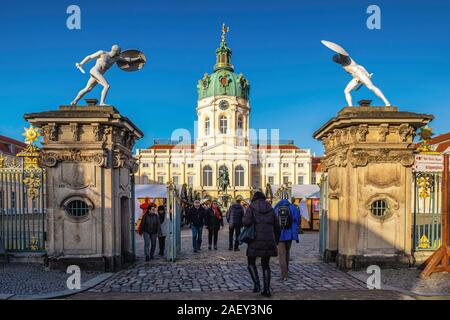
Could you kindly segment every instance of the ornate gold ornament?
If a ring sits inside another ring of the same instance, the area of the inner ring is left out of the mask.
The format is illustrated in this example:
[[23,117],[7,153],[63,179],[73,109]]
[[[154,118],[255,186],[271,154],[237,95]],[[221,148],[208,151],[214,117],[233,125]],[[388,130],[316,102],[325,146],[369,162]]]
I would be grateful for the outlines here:
[[24,128],[25,132],[21,135],[25,136],[25,143],[30,144],[28,145],[33,145],[38,141],[40,136],[41,136],[39,131],[36,127],[35,129],[31,123],[29,128]]
[[417,178],[416,182],[419,188],[419,196],[421,199],[425,199],[430,197],[431,192],[431,188],[433,184],[432,177],[432,175],[425,173],[420,173],[418,177]]
[[[39,196],[40,189],[43,182],[43,172],[39,165],[38,160],[40,156],[40,150],[35,143],[38,142],[41,135],[38,129],[34,127],[31,123],[29,128],[24,128],[25,132],[23,134],[25,137],[25,143],[28,144],[26,148],[16,155],[23,159],[23,182],[27,189],[27,193],[29,198],[33,199]],[[16,164],[14,158],[13,165],[14,167]]]
[[4,168],[6,160],[8,159],[4,157],[3,154],[0,153],[0,168]]
[[431,145],[428,144],[428,142],[431,138],[433,134],[432,132],[432,128],[431,128],[427,125],[425,126],[420,128],[419,136],[420,136],[422,141],[421,141],[420,145],[416,148],[416,152],[420,153],[421,154],[435,155],[439,155],[440,153],[433,150],[431,146]]

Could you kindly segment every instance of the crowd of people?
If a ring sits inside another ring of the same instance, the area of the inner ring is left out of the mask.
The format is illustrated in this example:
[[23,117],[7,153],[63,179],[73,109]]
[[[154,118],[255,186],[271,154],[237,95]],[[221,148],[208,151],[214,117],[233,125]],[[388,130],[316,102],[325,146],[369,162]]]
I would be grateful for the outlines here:
[[[289,276],[289,265],[291,245],[293,241],[299,242],[298,234],[300,222],[300,212],[298,207],[289,201],[286,195],[273,207],[271,201],[261,192],[256,192],[252,198],[249,206],[238,199],[229,208],[224,216],[218,203],[214,201],[203,201],[195,200],[192,206],[186,211],[185,218],[189,224],[192,232],[192,245],[194,253],[198,253],[202,248],[203,229],[206,228],[208,233],[208,250],[218,250],[218,240],[220,228],[224,228],[224,219],[228,221],[229,235],[229,244],[228,249],[232,251],[240,251],[239,247],[242,243],[241,234],[246,228],[252,227],[254,231],[254,238],[247,242],[247,249],[246,253],[249,273],[254,285],[253,292],[258,292],[267,297],[271,296],[270,283],[271,279],[270,258],[278,256],[281,273],[281,280],[286,281]],[[164,256],[165,239],[167,232],[167,224],[164,206],[157,206],[146,200],[140,207],[145,212],[141,219],[138,232],[144,237],[144,249],[146,262],[154,258],[157,238],[159,245],[159,255]],[[262,290],[256,261],[259,257],[261,261],[263,284]]]

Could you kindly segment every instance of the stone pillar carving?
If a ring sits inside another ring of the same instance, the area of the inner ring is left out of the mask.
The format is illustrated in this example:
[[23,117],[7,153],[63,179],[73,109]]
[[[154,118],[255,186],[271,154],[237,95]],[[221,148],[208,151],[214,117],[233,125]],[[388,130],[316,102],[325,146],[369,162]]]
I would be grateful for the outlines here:
[[58,110],[28,114],[23,117],[28,121],[42,130],[43,140],[40,161],[47,171],[46,205],[47,209],[47,239],[49,263],[51,267],[64,267],[70,264],[75,264],[87,269],[114,270],[120,269],[125,263],[135,258],[132,251],[131,200],[131,176],[137,169],[136,161],[133,157],[132,150],[135,141],[144,135],[128,118],[122,116],[113,106],[61,106]]
[[416,130],[433,119],[431,115],[401,112],[395,107],[346,107],[314,133],[314,138],[323,141],[325,149],[325,156],[322,162],[323,170],[328,174],[328,225],[325,257],[336,261],[340,268],[359,268],[371,264],[396,263],[409,263],[411,256],[411,218],[412,175],[411,168],[414,161],[414,148],[413,138]]

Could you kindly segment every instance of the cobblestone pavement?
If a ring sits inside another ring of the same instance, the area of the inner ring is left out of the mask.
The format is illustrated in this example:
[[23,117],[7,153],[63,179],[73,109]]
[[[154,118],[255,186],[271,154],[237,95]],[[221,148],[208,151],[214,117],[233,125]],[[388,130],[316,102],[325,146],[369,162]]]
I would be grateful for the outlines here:
[[[419,277],[421,271],[416,268],[404,268],[400,269],[385,269],[381,270],[381,288],[393,287],[409,291],[411,291],[420,295],[450,295],[450,273],[445,272],[441,273],[434,273],[429,277],[423,279]],[[360,278],[368,276],[364,272],[358,271],[359,272],[351,271],[350,273],[355,275]]]
[[[7,295],[13,294],[16,295],[30,295],[47,293],[57,291],[67,290],[66,284],[69,275],[60,270],[48,270],[41,264],[24,264],[11,263],[7,264],[0,264],[0,294]],[[82,283],[100,274],[96,272],[82,272]]]
[[[237,293],[251,299],[252,282],[248,274],[245,252],[246,245],[241,246],[241,251],[237,252],[228,250],[228,228],[226,227],[219,232],[219,250],[208,250],[207,235],[204,229],[202,249],[200,253],[193,253],[190,229],[186,228],[182,230],[182,251],[176,263],[169,263],[159,257],[149,262],[143,262],[143,244],[141,238],[137,237],[137,248],[138,262],[131,268],[121,271],[108,280],[85,293],[79,294],[78,298],[93,296],[113,297],[118,294],[141,294],[153,296],[155,294],[173,294],[173,298],[187,294],[196,294],[211,293],[206,296],[211,299],[216,293],[224,299],[224,294],[235,298]],[[366,291],[365,284],[330,265],[321,262],[318,253],[318,232],[306,232],[300,236],[300,244],[293,243],[290,267],[290,277],[287,281],[281,282],[277,258],[271,259],[272,279],[272,288],[274,292],[283,293],[309,291],[309,295],[318,296],[311,292],[320,291],[348,290],[356,292]]]

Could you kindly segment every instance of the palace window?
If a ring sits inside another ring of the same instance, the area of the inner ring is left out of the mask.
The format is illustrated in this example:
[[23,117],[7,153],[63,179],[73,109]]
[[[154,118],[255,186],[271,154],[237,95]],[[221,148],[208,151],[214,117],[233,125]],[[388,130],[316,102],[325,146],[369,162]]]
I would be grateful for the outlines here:
[[187,166],[189,168],[194,168],[194,164],[192,163],[188,163]]
[[289,168],[289,163],[283,163],[283,168]]
[[285,184],[289,182],[289,176],[283,176],[283,183]]
[[274,168],[274,163],[269,163],[266,165],[270,168]]
[[268,176],[268,183],[272,185],[274,184],[274,176]]
[[241,116],[238,117],[237,128],[242,130],[243,128],[243,117]]
[[172,166],[174,168],[179,168],[179,163],[173,163]]
[[305,167],[304,166],[304,163],[302,162],[300,163],[298,163],[298,167],[301,168]]
[[143,167],[146,168],[150,167],[149,166],[149,163],[143,163]]
[[238,165],[235,169],[235,182],[234,180],[235,186],[244,186],[244,172],[245,174],[244,168],[240,165]]
[[210,120],[208,116],[205,120],[205,134],[206,136],[210,135]]
[[242,135],[243,129],[243,118],[242,116],[238,116],[237,125],[237,133],[240,137]]
[[298,177],[297,184],[300,185],[304,184],[304,176],[298,176],[297,179]]
[[220,133],[223,134],[227,134],[227,127],[228,121],[226,116],[224,115],[223,114],[220,118]]
[[163,168],[164,164],[162,163],[157,163],[157,167],[159,168]]
[[158,184],[164,184],[164,176],[158,176],[157,179]]
[[189,187],[193,187],[194,183],[194,176],[188,176],[187,179],[187,184]]
[[141,183],[143,184],[147,184],[149,183],[149,179],[148,175],[144,174],[142,175],[141,176]]
[[203,168],[203,186],[212,186],[212,180],[213,182],[212,176],[213,172],[211,167],[208,165]]
[[179,183],[179,176],[173,176],[172,179],[172,181],[174,185],[178,185]]

